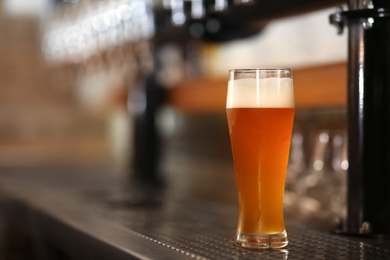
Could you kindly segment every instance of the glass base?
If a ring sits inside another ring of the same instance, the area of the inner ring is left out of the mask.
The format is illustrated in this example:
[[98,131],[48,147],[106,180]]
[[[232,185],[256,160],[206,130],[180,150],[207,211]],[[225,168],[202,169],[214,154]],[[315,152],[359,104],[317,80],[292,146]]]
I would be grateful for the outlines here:
[[239,247],[253,249],[274,249],[283,248],[287,246],[288,244],[287,233],[284,229],[282,232],[268,235],[266,234],[261,234],[263,235],[256,234],[238,233],[237,236],[236,241]]

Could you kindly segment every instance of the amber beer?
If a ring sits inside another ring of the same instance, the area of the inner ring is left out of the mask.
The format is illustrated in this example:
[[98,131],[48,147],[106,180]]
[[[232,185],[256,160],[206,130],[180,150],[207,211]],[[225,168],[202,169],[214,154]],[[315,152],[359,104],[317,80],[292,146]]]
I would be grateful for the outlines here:
[[283,211],[283,200],[285,180],[294,115],[294,97],[291,69],[256,69],[252,70],[231,70],[228,88],[227,105],[227,115],[233,155],[239,198],[239,220],[236,239],[239,246],[243,247],[263,249],[268,248],[280,248],[286,246],[288,242],[284,224]]

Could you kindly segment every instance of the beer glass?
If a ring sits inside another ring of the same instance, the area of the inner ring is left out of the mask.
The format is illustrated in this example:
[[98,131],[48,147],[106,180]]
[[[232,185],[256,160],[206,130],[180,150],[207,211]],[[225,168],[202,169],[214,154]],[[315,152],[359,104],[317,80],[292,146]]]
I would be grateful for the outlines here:
[[291,69],[238,69],[230,71],[226,106],[230,137],[237,183],[239,200],[239,216],[236,241],[240,247],[256,249],[279,248],[287,246],[288,241],[284,223],[283,210],[283,204],[284,188],[294,116],[295,108],[292,75]]

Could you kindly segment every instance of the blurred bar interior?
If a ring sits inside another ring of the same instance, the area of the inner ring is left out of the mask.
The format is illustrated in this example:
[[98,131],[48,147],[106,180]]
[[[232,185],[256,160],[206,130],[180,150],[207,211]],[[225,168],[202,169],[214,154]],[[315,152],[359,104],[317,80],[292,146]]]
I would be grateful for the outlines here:
[[0,165],[2,169],[17,167],[64,167],[70,165],[105,168],[109,173],[132,183],[145,183],[164,186],[171,194],[186,194],[229,205],[237,205],[235,179],[225,112],[225,102],[228,70],[234,68],[277,66],[293,68],[296,105],[296,113],[285,192],[285,219],[290,222],[327,230],[341,224],[347,213],[346,205],[348,160],[347,115],[347,75],[348,33],[337,35],[336,29],[329,24],[329,17],[343,1],[264,1],[263,7],[254,0],[215,1],[151,0],[116,0],[108,1],[86,0],[0,0],[0,86]]
[[[334,28],[328,24],[328,16],[336,8],[314,4],[313,11],[304,14],[278,18],[270,16],[250,27],[231,26],[221,14],[227,7],[226,1],[216,1],[213,13],[207,15],[194,0],[191,14],[184,14],[179,1],[155,3],[148,1],[13,1],[2,0],[1,51],[2,108],[0,142],[0,158],[2,166],[61,165],[65,164],[104,165],[115,173],[127,176],[148,174],[149,178],[160,178],[169,185],[171,175],[177,173],[181,188],[191,191],[188,175],[200,182],[197,192],[202,196],[236,202],[234,175],[225,115],[225,105],[227,74],[228,69],[264,66],[284,66],[293,68],[297,111],[286,192],[286,214],[308,224],[307,218],[319,225],[326,225],[345,214],[343,200],[347,167],[345,110],[346,102],[346,71],[347,41],[346,35],[337,35]],[[233,191],[228,194],[213,194],[207,184],[219,178],[230,179]],[[150,82],[148,95],[155,95],[147,106],[143,89],[146,81]],[[165,14],[170,9],[178,11],[170,16]],[[144,154],[152,154],[144,164]],[[148,113],[147,119],[142,119],[143,113]],[[329,183],[336,191],[328,190]],[[251,3],[237,3],[237,7]],[[149,119],[151,113],[156,117]]]

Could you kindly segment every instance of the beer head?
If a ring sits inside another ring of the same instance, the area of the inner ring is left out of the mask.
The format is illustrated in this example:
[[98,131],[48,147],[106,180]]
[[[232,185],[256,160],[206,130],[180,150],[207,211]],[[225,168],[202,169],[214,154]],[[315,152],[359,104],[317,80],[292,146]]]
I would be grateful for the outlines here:
[[294,99],[293,80],[292,82],[291,74],[287,77],[275,77],[275,73],[270,76],[272,77],[260,77],[258,70],[253,70],[252,76],[246,69],[246,77],[231,77],[228,84],[228,90],[226,107],[229,108],[290,108],[295,106]]

